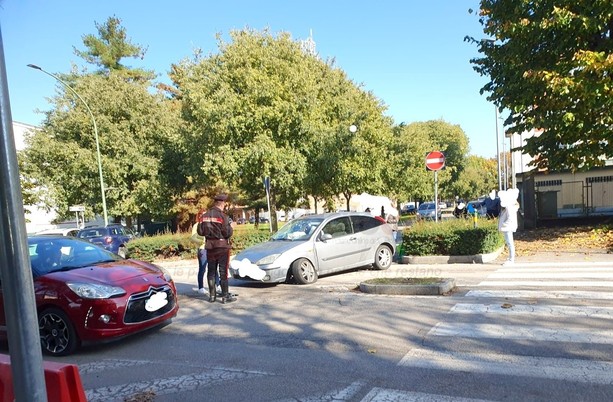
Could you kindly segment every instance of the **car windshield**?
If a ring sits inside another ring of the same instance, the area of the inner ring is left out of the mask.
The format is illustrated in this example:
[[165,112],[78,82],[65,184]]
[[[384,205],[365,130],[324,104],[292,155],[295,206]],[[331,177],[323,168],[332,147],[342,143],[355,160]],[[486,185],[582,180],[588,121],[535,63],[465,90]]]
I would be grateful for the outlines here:
[[324,218],[318,217],[319,218],[309,217],[298,218],[287,223],[272,236],[272,240],[279,241],[303,241],[309,239],[315,231],[315,230],[322,222]]
[[116,261],[122,258],[116,255],[90,243],[72,238],[66,238],[50,237],[46,238],[42,237],[28,238],[29,248],[29,253],[34,276],[38,276],[58,271],[65,271],[108,262]]
[[107,234],[107,230],[104,228],[94,228],[92,229],[86,229],[82,230],[78,233],[78,237],[81,238],[91,238],[104,236]]
[[426,210],[435,209],[435,205],[430,203],[424,203],[419,206],[419,210]]

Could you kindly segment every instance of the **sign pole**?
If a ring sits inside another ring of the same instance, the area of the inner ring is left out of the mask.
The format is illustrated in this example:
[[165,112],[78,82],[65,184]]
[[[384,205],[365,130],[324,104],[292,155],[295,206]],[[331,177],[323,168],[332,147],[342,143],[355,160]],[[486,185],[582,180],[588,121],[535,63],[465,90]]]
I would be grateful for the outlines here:
[[271,234],[273,232],[272,227],[273,222],[272,220],[272,216],[270,202],[270,176],[266,176],[264,179],[264,185],[266,193],[267,202],[269,215],[269,221],[270,223],[269,226]]
[[438,200],[438,170],[434,170],[434,184],[435,204],[435,222],[438,222],[438,213],[439,209]]
[[435,221],[438,221],[439,204],[438,203],[438,170],[445,168],[445,157],[443,153],[439,151],[431,151],[426,156],[426,169],[429,170],[434,171],[434,187],[435,217]]

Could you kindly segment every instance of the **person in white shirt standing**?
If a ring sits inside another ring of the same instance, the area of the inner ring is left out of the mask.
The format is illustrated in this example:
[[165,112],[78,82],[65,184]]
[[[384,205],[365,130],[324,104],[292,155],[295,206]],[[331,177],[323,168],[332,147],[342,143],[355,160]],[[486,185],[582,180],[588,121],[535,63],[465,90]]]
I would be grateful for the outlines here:
[[515,250],[513,234],[518,228],[518,216],[519,205],[518,201],[519,189],[513,188],[508,190],[499,192],[499,195],[501,210],[499,217],[498,228],[503,235],[509,252],[509,257],[503,265],[512,265],[515,261]]

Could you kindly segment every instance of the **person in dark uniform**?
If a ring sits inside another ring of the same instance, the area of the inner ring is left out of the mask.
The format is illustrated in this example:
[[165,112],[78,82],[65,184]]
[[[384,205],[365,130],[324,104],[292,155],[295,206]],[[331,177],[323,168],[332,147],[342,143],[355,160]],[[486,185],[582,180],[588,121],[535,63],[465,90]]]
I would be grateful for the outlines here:
[[498,217],[501,211],[500,199],[496,195],[496,191],[492,190],[487,198],[483,202],[483,204],[486,208],[486,213],[488,218],[492,219]]
[[214,197],[214,204],[207,212],[202,215],[201,222],[198,227],[198,234],[206,238],[206,245],[208,264],[207,281],[209,289],[209,302],[216,302],[215,279],[215,274],[218,272],[220,280],[221,290],[221,302],[223,303],[236,301],[236,298],[229,292],[228,277],[228,270],[231,247],[230,239],[233,233],[233,228],[235,224],[230,222],[229,218],[223,211],[227,197],[225,194],[220,194]]

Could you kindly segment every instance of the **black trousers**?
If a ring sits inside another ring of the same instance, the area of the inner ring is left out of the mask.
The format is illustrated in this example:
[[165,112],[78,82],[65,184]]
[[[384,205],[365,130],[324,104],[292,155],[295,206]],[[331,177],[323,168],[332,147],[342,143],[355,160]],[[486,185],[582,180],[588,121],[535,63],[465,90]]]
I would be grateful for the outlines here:
[[229,265],[230,249],[225,248],[223,249],[213,249],[207,250],[207,261],[208,265],[207,278],[210,281],[215,279],[215,275],[218,273],[223,294],[228,293],[228,269]]

